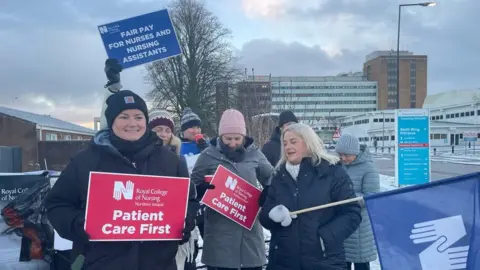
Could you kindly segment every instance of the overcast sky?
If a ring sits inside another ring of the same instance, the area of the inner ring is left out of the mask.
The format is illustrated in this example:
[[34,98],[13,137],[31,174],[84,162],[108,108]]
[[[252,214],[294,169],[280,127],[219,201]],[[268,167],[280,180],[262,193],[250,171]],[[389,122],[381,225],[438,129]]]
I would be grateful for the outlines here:
[[[45,114],[91,127],[95,116],[99,114],[106,79],[103,70],[106,53],[97,30],[98,25],[134,16],[164,8],[168,0],[94,0],[71,1],[1,0],[0,5],[0,105]],[[416,3],[408,0],[204,0],[211,11],[218,15],[223,24],[233,32],[232,42],[240,59],[240,63],[249,69],[255,68],[255,74],[290,75],[335,75],[340,72],[361,71],[365,55],[375,50],[388,50],[396,48],[398,3]],[[478,29],[480,22],[480,0],[439,0],[436,7],[407,7],[402,10],[401,48],[420,54],[428,54],[428,94],[457,89],[480,88],[480,33]],[[144,95],[151,87],[144,83],[143,66],[122,71],[123,86]]]

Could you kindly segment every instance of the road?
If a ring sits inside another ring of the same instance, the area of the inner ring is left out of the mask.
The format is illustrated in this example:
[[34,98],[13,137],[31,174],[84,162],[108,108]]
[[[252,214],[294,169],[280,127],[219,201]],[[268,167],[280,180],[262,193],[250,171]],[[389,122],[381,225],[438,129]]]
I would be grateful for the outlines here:
[[[432,158],[431,165],[431,176],[433,181],[457,176],[476,172],[480,172],[480,163],[478,159],[471,159],[473,160],[465,159],[439,158]],[[373,154],[374,162],[380,174],[383,174],[391,176],[395,176],[395,160],[393,155],[379,155]]]

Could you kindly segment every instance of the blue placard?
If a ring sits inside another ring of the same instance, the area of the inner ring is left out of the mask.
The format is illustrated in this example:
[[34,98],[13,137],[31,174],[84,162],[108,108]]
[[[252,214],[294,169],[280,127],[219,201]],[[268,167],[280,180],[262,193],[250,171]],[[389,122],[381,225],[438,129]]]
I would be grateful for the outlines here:
[[162,10],[130,18],[98,26],[108,57],[118,59],[124,69],[162,59],[178,55],[182,53],[172,22],[167,9]]
[[428,110],[420,109],[411,109],[407,110],[397,110],[396,133],[396,172],[397,180],[399,185],[410,185],[428,183],[430,180],[430,123]]

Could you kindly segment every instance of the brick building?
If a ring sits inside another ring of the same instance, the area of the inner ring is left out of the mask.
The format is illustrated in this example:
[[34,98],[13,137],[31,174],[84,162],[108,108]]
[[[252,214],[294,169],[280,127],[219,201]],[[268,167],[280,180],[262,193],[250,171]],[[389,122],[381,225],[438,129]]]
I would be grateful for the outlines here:
[[[417,55],[408,51],[399,51],[400,67],[399,77],[400,95],[400,108],[422,108],[425,99],[427,94],[427,55]],[[393,109],[397,108],[396,100],[397,90],[397,78],[396,51],[376,51],[366,56],[366,61],[364,64],[364,73],[368,80],[378,82],[378,110]]]
[[253,116],[266,113],[270,113],[272,109],[272,88],[270,79],[270,76],[249,76],[247,80],[237,83],[237,89],[238,101],[237,105],[245,116],[245,117],[249,119]]
[[[57,119],[47,115],[41,115],[0,106],[0,146],[15,147],[21,147],[22,151],[22,171],[29,171],[39,169],[44,167],[44,161],[39,152],[39,143],[43,141],[76,141],[81,143],[86,140],[90,140],[94,136],[94,131],[90,129],[71,123]],[[69,155],[69,153],[64,154]]]

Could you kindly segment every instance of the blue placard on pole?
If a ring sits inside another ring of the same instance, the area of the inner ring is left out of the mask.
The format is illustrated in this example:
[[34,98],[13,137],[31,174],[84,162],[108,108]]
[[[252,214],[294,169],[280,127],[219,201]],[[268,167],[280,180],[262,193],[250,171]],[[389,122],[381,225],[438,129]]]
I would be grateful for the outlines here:
[[167,9],[162,10],[130,18],[98,26],[99,31],[105,47],[108,57],[117,59],[124,69],[178,55],[182,53],[172,22]]
[[396,178],[399,185],[411,185],[427,183],[430,181],[431,170],[430,153],[430,119],[428,109],[406,109],[406,110],[396,110],[396,154],[395,158],[396,164]]

